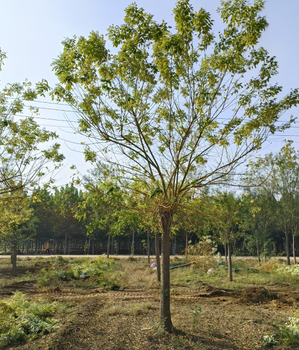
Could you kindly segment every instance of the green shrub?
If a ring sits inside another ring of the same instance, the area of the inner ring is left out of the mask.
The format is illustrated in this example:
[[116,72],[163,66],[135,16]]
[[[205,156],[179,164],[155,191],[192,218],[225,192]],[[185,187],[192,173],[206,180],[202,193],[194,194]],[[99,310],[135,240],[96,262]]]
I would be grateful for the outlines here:
[[299,344],[299,318],[295,317],[289,317],[289,319],[287,323],[283,326],[279,328],[279,336],[281,340],[285,343],[290,344]]
[[8,301],[0,301],[0,347],[4,347],[16,343],[23,342],[40,334],[44,334],[52,332],[57,329],[57,320],[48,318],[55,312],[57,304],[54,303],[50,304],[44,304],[32,303],[26,300],[24,294],[20,292],[16,292]]
[[275,335],[265,335],[264,337],[263,335],[262,341],[262,345],[265,347],[271,347],[275,345],[277,343],[275,339]]
[[64,263],[68,263],[69,261],[61,256],[58,256],[55,258],[56,262],[61,264]]
[[291,265],[287,266],[283,265],[283,266],[278,267],[276,271],[277,272],[284,275],[293,276],[299,276],[299,265]]
[[118,288],[119,278],[114,277],[110,276],[114,266],[114,260],[100,257],[93,260],[85,260],[79,261],[75,264],[71,265],[65,270],[59,270],[54,262],[53,266],[49,270],[41,269],[40,271],[40,275],[38,279],[38,285],[44,286],[53,285],[54,280],[63,281],[80,280],[95,276],[99,277],[97,284],[101,286],[107,287],[109,289]]

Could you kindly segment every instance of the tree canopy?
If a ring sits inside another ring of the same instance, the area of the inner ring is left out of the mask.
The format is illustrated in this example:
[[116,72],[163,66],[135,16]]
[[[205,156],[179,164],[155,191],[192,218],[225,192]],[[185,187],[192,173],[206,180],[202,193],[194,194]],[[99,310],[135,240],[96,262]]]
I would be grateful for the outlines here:
[[[77,111],[80,131],[93,139],[93,147],[86,148],[86,160],[93,160],[98,156],[118,168],[128,180],[137,180],[144,185],[144,191],[160,199],[158,205],[163,237],[161,299],[161,320],[166,330],[172,330],[170,314],[169,241],[173,216],[190,190],[201,189],[213,184],[220,184],[227,180],[227,175],[234,175],[237,167],[246,161],[251,153],[258,150],[269,135],[287,128],[293,120],[278,126],[277,122],[282,114],[291,107],[298,104],[299,96],[297,88],[281,98],[282,87],[272,82],[278,68],[276,60],[264,48],[259,46],[259,41],[268,24],[265,18],[260,15],[265,1],[224,0],[218,10],[224,24],[224,30],[216,35],[213,31],[213,21],[209,13],[203,9],[195,11],[189,0],[179,0],[173,10],[175,28],[169,27],[165,21],[157,23],[152,16],[134,3],[125,9],[124,24],[109,26],[107,36],[113,49],[108,49],[103,35],[92,31],[88,38],[78,37],[63,40],[63,51],[53,63],[53,69],[60,82],[51,92],[53,97],[66,101]],[[44,80],[40,85],[40,89],[50,89]]]

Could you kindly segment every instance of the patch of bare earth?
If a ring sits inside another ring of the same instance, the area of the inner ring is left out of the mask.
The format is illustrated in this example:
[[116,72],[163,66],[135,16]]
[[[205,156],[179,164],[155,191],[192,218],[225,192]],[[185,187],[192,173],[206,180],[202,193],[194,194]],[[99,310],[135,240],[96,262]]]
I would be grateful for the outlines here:
[[[250,288],[242,291],[222,290],[211,287],[204,290],[186,288],[182,287],[172,293],[172,318],[175,331],[171,334],[166,334],[159,326],[159,290],[155,288],[150,289],[134,288],[121,291],[107,291],[100,289],[75,292],[71,289],[51,290],[41,293],[37,293],[35,297],[42,297],[48,300],[55,300],[68,305],[71,311],[60,315],[60,327],[57,332],[47,335],[40,339],[15,348],[27,350],[35,350],[40,349],[49,350],[87,349],[118,350],[126,349],[139,350],[160,350],[195,349],[210,350],[214,349],[245,350],[262,349],[261,340],[263,335],[275,333],[275,325],[281,324],[292,312],[293,304],[298,298],[298,291],[285,287],[274,286],[267,288]],[[293,349],[283,346],[276,346],[275,349]],[[201,306],[202,311],[196,314],[197,306]],[[28,295],[29,299],[34,296]]]

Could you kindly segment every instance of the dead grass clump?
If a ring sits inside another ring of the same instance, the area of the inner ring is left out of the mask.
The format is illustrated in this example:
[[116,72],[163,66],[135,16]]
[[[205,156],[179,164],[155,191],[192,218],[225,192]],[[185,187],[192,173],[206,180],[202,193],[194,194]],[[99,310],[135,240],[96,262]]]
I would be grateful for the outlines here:
[[104,316],[114,316],[123,315],[130,316],[128,315],[134,316],[143,315],[147,314],[149,310],[152,310],[156,308],[154,307],[153,307],[152,303],[148,302],[136,303],[121,301],[116,304],[111,305],[107,305],[107,307],[103,309],[101,313],[101,317]]

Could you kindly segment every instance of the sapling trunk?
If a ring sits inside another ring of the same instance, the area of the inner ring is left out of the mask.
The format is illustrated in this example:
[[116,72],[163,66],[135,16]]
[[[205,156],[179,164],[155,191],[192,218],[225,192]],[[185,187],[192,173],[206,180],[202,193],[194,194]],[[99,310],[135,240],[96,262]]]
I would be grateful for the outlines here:
[[109,258],[110,252],[110,245],[111,237],[112,236],[108,235],[107,250],[107,258]]
[[232,247],[230,242],[227,244],[228,248],[228,273],[229,281],[232,281],[233,280],[232,267]]
[[160,283],[161,279],[161,274],[160,259],[160,255],[159,238],[159,233],[156,233],[155,236],[155,247],[156,261],[157,275],[157,279]]
[[185,248],[187,251],[188,247],[188,232],[186,232],[185,237]]
[[11,256],[12,270],[12,274],[15,275],[17,274],[17,243],[16,239],[13,239],[12,243]]
[[256,239],[256,245],[257,253],[258,261],[260,264],[260,254],[259,245],[259,241],[260,240]]
[[290,259],[289,244],[289,235],[285,230],[286,245],[286,253],[287,261],[287,265],[290,265]]
[[132,238],[131,251],[131,255],[134,256],[135,244],[135,229],[132,234]]
[[296,251],[295,240],[295,236],[294,233],[292,237],[293,239],[292,246],[293,250],[293,254],[294,264],[296,264]]
[[150,231],[151,230],[147,229],[147,249],[148,263],[150,263]]
[[64,250],[64,255],[66,255],[68,250],[68,236],[66,231],[65,235]]

